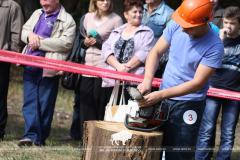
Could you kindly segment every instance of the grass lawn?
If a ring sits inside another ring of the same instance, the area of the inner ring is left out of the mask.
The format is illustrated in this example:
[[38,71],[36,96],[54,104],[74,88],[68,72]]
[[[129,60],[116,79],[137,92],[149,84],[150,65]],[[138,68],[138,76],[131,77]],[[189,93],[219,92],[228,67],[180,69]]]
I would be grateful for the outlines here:
[[[80,142],[61,142],[57,141],[57,138],[64,137],[69,135],[70,126],[71,126],[73,106],[74,102],[74,95],[73,91],[65,90],[60,85],[57,99],[51,131],[50,136],[46,142],[46,146],[42,147],[32,146],[34,147],[27,147],[19,148],[17,145],[18,141],[21,139],[25,129],[23,115],[22,117],[23,94],[23,82],[22,80],[23,68],[16,67],[15,64],[12,64],[11,71],[9,91],[8,98],[8,111],[9,115],[7,124],[6,129],[6,133],[3,142],[0,142],[0,159],[19,160],[31,160],[35,159],[54,160],[80,160],[80,152],[75,149],[75,148],[80,146]],[[239,149],[239,150],[233,152],[231,156],[232,160],[240,160],[240,121],[239,122],[236,131],[236,135],[234,149]],[[221,118],[218,119],[217,133],[216,144],[216,148],[214,154],[213,160],[215,160],[216,155],[220,141],[220,124]]]
[[72,114],[74,101],[74,95],[73,91],[65,90],[60,85],[57,100],[50,135],[46,142],[46,146],[42,147],[35,146],[19,148],[17,145],[18,141],[22,138],[25,130],[24,119],[22,115],[23,97],[23,83],[22,78],[23,72],[23,68],[17,67],[13,63],[11,69],[9,90],[8,97],[8,120],[6,128],[6,133],[3,142],[0,142],[0,159],[19,160],[31,160],[35,159],[54,160],[80,160],[80,152],[76,148],[80,146],[80,142],[61,142],[57,141],[57,138],[68,136],[69,134],[72,118]]

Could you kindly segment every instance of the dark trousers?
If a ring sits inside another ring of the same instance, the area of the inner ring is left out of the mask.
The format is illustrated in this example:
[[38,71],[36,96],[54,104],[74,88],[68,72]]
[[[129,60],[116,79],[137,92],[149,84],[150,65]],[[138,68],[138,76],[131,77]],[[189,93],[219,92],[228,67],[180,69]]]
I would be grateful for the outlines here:
[[51,123],[53,118],[54,109],[58,91],[59,81],[59,77],[55,76],[56,77],[42,77],[43,69],[38,67],[26,66],[24,70],[23,78],[24,86],[24,104],[22,110],[23,116],[25,120],[25,132],[23,136],[23,140],[28,138],[36,144],[36,145],[45,144],[45,140],[49,137],[51,127]]
[[74,101],[75,103],[73,107],[74,109],[73,113],[73,117],[70,131],[70,135],[72,138],[81,139],[80,130],[80,94],[75,94],[74,97]]
[[[178,101],[167,99],[165,101],[170,103],[171,105],[171,111],[168,119],[164,124],[162,131],[164,132],[163,143],[163,148],[166,148],[166,151],[165,156],[166,160],[191,160],[194,156],[195,148],[198,135],[198,133],[202,118],[204,109],[205,107],[205,100],[201,101]],[[191,149],[186,151],[181,149],[186,147]],[[176,150],[176,149],[180,148],[180,150]]]
[[4,136],[5,132],[4,130],[7,122],[8,113],[7,112],[7,99],[8,89],[9,83],[10,69],[11,64],[9,63],[4,62],[0,62],[0,138]]
[[102,88],[101,86],[102,82],[102,78],[82,77],[81,76],[80,89],[80,96],[81,94],[80,103],[80,122],[81,138],[82,138],[84,130],[83,129],[83,125],[85,121],[94,120],[104,120],[105,108],[110,98],[110,94],[106,94],[110,92],[106,90],[111,90],[111,88]]

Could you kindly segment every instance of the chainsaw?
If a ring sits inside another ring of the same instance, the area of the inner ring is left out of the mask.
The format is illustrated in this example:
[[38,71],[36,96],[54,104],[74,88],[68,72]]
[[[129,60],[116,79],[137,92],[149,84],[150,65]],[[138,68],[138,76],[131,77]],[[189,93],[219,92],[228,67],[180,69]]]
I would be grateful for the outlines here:
[[143,99],[143,96],[140,91],[136,88],[131,87],[127,87],[128,92],[132,98],[132,99],[128,100],[128,105],[126,113],[126,117],[124,122],[126,127],[129,129],[134,130],[148,132],[156,130],[161,128],[164,122],[168,120],[169,112],[170,112],[171,104],[167,102],[163,101],[158,102],[158,103],[148,107],[143,107],[139,108],[138,104],[139,104],[141,99]]

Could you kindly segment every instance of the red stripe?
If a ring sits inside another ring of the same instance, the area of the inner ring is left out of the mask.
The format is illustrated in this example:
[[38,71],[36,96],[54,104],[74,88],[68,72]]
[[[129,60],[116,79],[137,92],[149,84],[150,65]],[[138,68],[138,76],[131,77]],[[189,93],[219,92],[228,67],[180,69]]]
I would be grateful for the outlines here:
[[[13,63],[38,67],[52,69],[60,71],[71,72],[80,74],[84,74],[94,76],[119,80],[129,82],[141,83],[143,80],[144,76],[140,75],[137,75],[129,73],[115,71],[91,66],[86,66],[86,65],[69,62],[56,60],[47,58],[34,56],[26,55],[19,53],[12,52],[3,50],[0,50],[0,61],[8,62]],[[208,91],[207,96],[210,96],[222,98],[236,100],[240,100],[240,93],[238,92],[231,91],[219,89],[211,88]],[[154,87],[159,87],[162,81],[162,80],[158,78],[154,78],[152,85]]]

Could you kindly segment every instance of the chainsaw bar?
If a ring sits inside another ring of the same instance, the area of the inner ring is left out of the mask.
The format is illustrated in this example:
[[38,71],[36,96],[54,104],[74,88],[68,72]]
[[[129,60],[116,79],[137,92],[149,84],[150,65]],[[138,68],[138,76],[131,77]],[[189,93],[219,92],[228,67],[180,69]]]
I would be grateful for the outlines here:
[[132,98],[132,99],[136,100],[140,100],[144,98],[143,97],[141,93],[137,88],[131,87],[127,87],[127,90],[130,95]]

